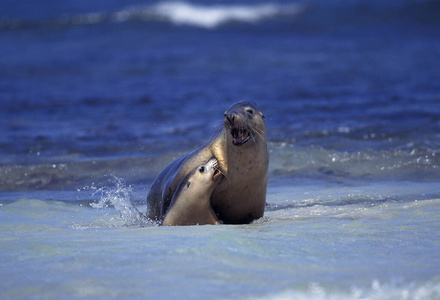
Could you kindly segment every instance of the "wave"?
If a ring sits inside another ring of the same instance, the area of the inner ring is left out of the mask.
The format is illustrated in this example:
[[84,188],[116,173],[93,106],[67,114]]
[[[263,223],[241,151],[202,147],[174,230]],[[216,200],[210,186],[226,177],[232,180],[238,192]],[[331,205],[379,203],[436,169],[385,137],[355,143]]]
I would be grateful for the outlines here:
[[412,25],[416,24],[429,27],[439,25],[440,4],[432,0],[408,1],[395,2],[387,1],[370,1],[366,3],[359,1],[315,1],[299,1],[295,3],[273,3],[268,1],[264,3],[254,4],[198,4],[182,1],[162,1],[149,5],[137,5],[111,11],[105,9],[93,8],[90,12],[75,14],[71,13],[58,17],[40,17],[24,19],[7,17],[0,17],[0,30],[17,29],[58,28],[77,26],[96,25],[104,23],[117,23],[138,22],[171,24],[179,26],[189,26],[207,29],[215,29],[223,25],[233,23],[259,24],[268,20],[280,20],[295,21],[295,27],[304,30],[328,30],[340,27],[346,29],[359,26],[364,27]]
[[[393,180],[426,181],[431,182],[440,180],[440,151],[422,148],[408,150],[393,150],[381,151],[367,150],[355,152],[343,152],[312,146],[302,147],[284,143],[269,143],[270,156],[269,178],[311,178],[328,181],[375,180]],[[105,176],[111,173],[124,178],[132,184],[148,185],[164,167],[183,153],[170,153],[151,157],[141,157],[109,158],[100,160],[80,161],[34,165],[10,165],[0,166],[0,191],[48,190],[67,189],[73,189],[88,185],[92,182],[99,182],[105,180]]]
[[201,5],[184,2],[159,2],[155,4],[147,6],[137,6],[129,7],[113,12],[95,12],[72,15],[68,15],[55,20],[43,21],[20,20],[5,18],[0,19],[0,29],[16,29],[40,27],[60,27],[84,25],[92,25],[106,22],[117,23],[122,23],[134,21],[149,22],[160,22],[171,23],[177,25],[185,25],[208,29],[214,29],[221,25],[232,22],[245,23],[250,23],[254,24],[268,19],[280,17],[292,17],[297,15],[304,11],[303,5],[297,4],[276,4],[272,3],[249,5]]
[[375,299],[379,300],[392,299],[437,299],[440,292],[440,279],[436,277],[424,282],[406,282],[402,280],[394,280],[389,282],[377,280],[373,280],[370,285],[365,287],[357,286],[353,286],[347,290],[339,290],[336,288],[330,288],[315,282],[310,283],[307,287],[300,289],[283,291],[261,297],[256,299],[272,299],[276,300],[287,299],[306,299],[310,300],[333,299],[343,300],[348,299]]
[[440,167],[440,151],[426,148],[416,148],[409,150],[401,150],[397,149],[391,150],[375,151],[371,149],[367,149],[363,151],[349,152],[343,152],[321,148],[316,146],[301,147],[292,145],[287,143],[273,143],[270,148],[271,155],[269,174],[271,177],[286,176],[301,176],[339,180],[340,179],[378,179],[426,181],[434,181],[440,179],[438,171]]
[[293,4],[289,5],[268,4],[250,5],[227,5],[205,6],[197,5],[181,2],[165,2],[155,6],[153,10],[156,15],[168,20],[175,24],[182,25],[191,25],[210,29],[229,22],[236,22],[255,23],[259,21],[279,16],[293,16],[304,11],[302,6]]

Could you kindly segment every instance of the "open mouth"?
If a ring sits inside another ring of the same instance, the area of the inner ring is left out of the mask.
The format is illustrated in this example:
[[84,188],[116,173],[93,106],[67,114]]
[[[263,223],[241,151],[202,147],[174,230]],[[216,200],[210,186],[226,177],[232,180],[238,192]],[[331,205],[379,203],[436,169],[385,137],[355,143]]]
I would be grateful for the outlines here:
[[221,170],[220,172],[218,169],[215,169],[213,175],[212,180],[214,180],[214,181],[220,177],[222,176]]
[[233,128],[231,131],[233,145],[240,146],[246,143],[250,138],[250,132],[246,129],[241,129]]
[[218,167],[218,163],[215,159],[215,161],[213,165],[214,172],[213,173],[212,180],[214,181],[223,175],[221,171],[220,171]]

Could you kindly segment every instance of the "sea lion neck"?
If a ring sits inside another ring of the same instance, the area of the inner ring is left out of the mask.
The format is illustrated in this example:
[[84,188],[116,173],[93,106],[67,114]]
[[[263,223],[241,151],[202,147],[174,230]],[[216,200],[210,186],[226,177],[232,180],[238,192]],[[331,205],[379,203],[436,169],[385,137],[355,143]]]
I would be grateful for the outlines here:
[[227,141],[228,137],[228,132],[224,129],[218,133],[214,138],[212,141],[210,146],[213,156],[217,159],[220,171],[225,175],[227,174],[228,168],[228,154],[226,150],[225,152],[224,142]]

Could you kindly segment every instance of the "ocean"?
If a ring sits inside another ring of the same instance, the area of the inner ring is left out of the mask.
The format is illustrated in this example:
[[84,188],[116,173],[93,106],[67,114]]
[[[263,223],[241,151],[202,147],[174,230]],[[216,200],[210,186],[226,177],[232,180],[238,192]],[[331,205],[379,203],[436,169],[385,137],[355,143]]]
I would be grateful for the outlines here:
[[[370,1],[346,0],[274,1],[224,0],[146,1],[132,0],[60,1],[0,0],[0,275],[0,299],[440,299],[440,4],[435,0]],[[155,176],[171,161],[209,141],[216,127],[222,124],[225,109],[240,100],[255,101],[266,116],[268,149],[270,153],[269,178],[265,216],[249,225],[162,227],[140,220],[134,207],[145,213],[147,192]]]

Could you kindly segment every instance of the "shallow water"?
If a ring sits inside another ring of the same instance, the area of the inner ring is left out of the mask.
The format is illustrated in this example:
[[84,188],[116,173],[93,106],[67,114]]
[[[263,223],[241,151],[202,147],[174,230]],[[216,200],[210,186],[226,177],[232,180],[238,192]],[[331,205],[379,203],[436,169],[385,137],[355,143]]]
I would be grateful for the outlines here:
[[[5,298],[56,298],[61,294],[76,298],[167,298],[184,296],[189,298],[240,299],[256,298],[285,299],[292,298],[307,299],[395,299],[437,299],[440,294],[440,284],[438,276],[440,229],[438,221],[440,199],[416,196],[412,199],[399,200],[400,184],[387,183],[379,192],[376,186],[336,187],[319,190],[319,186],[312,187],[316,196],[307,191],[286,186],[269,188],[268,198],[273,204],[264,218],[250,225],[233,226],[147,227],[125,226],[125,222],[112,207],[96,210],[89,206],[57,201],[22,199],[1,207],[2,227],[2,282]],[[384,200],[378,193],[390,190],[396,200]],[[427,192],[435,188],[426,183],[417,187]],[[328,200],[317,199],[323,195],[330,195]]]
[[[262,3],[226,1],[209,2],[97,1],[90,3],[62,1],[40,3],[3,1],[0,23],[0,237],[0,284],[2,299],[112,298],[280,299],[440,299],[440,220],[440,87],[440,40],[439,5],[433,1],[371,1],[367,4],[356,1],[285,1]],[[139,219],[134,205],[145,214],[148,187],[161,169],[174,159],[206,142],[222,120],[224,111],[237,100],[254,100],[266,115],[270,161],[266,216],[250,225],[159,227]]]

